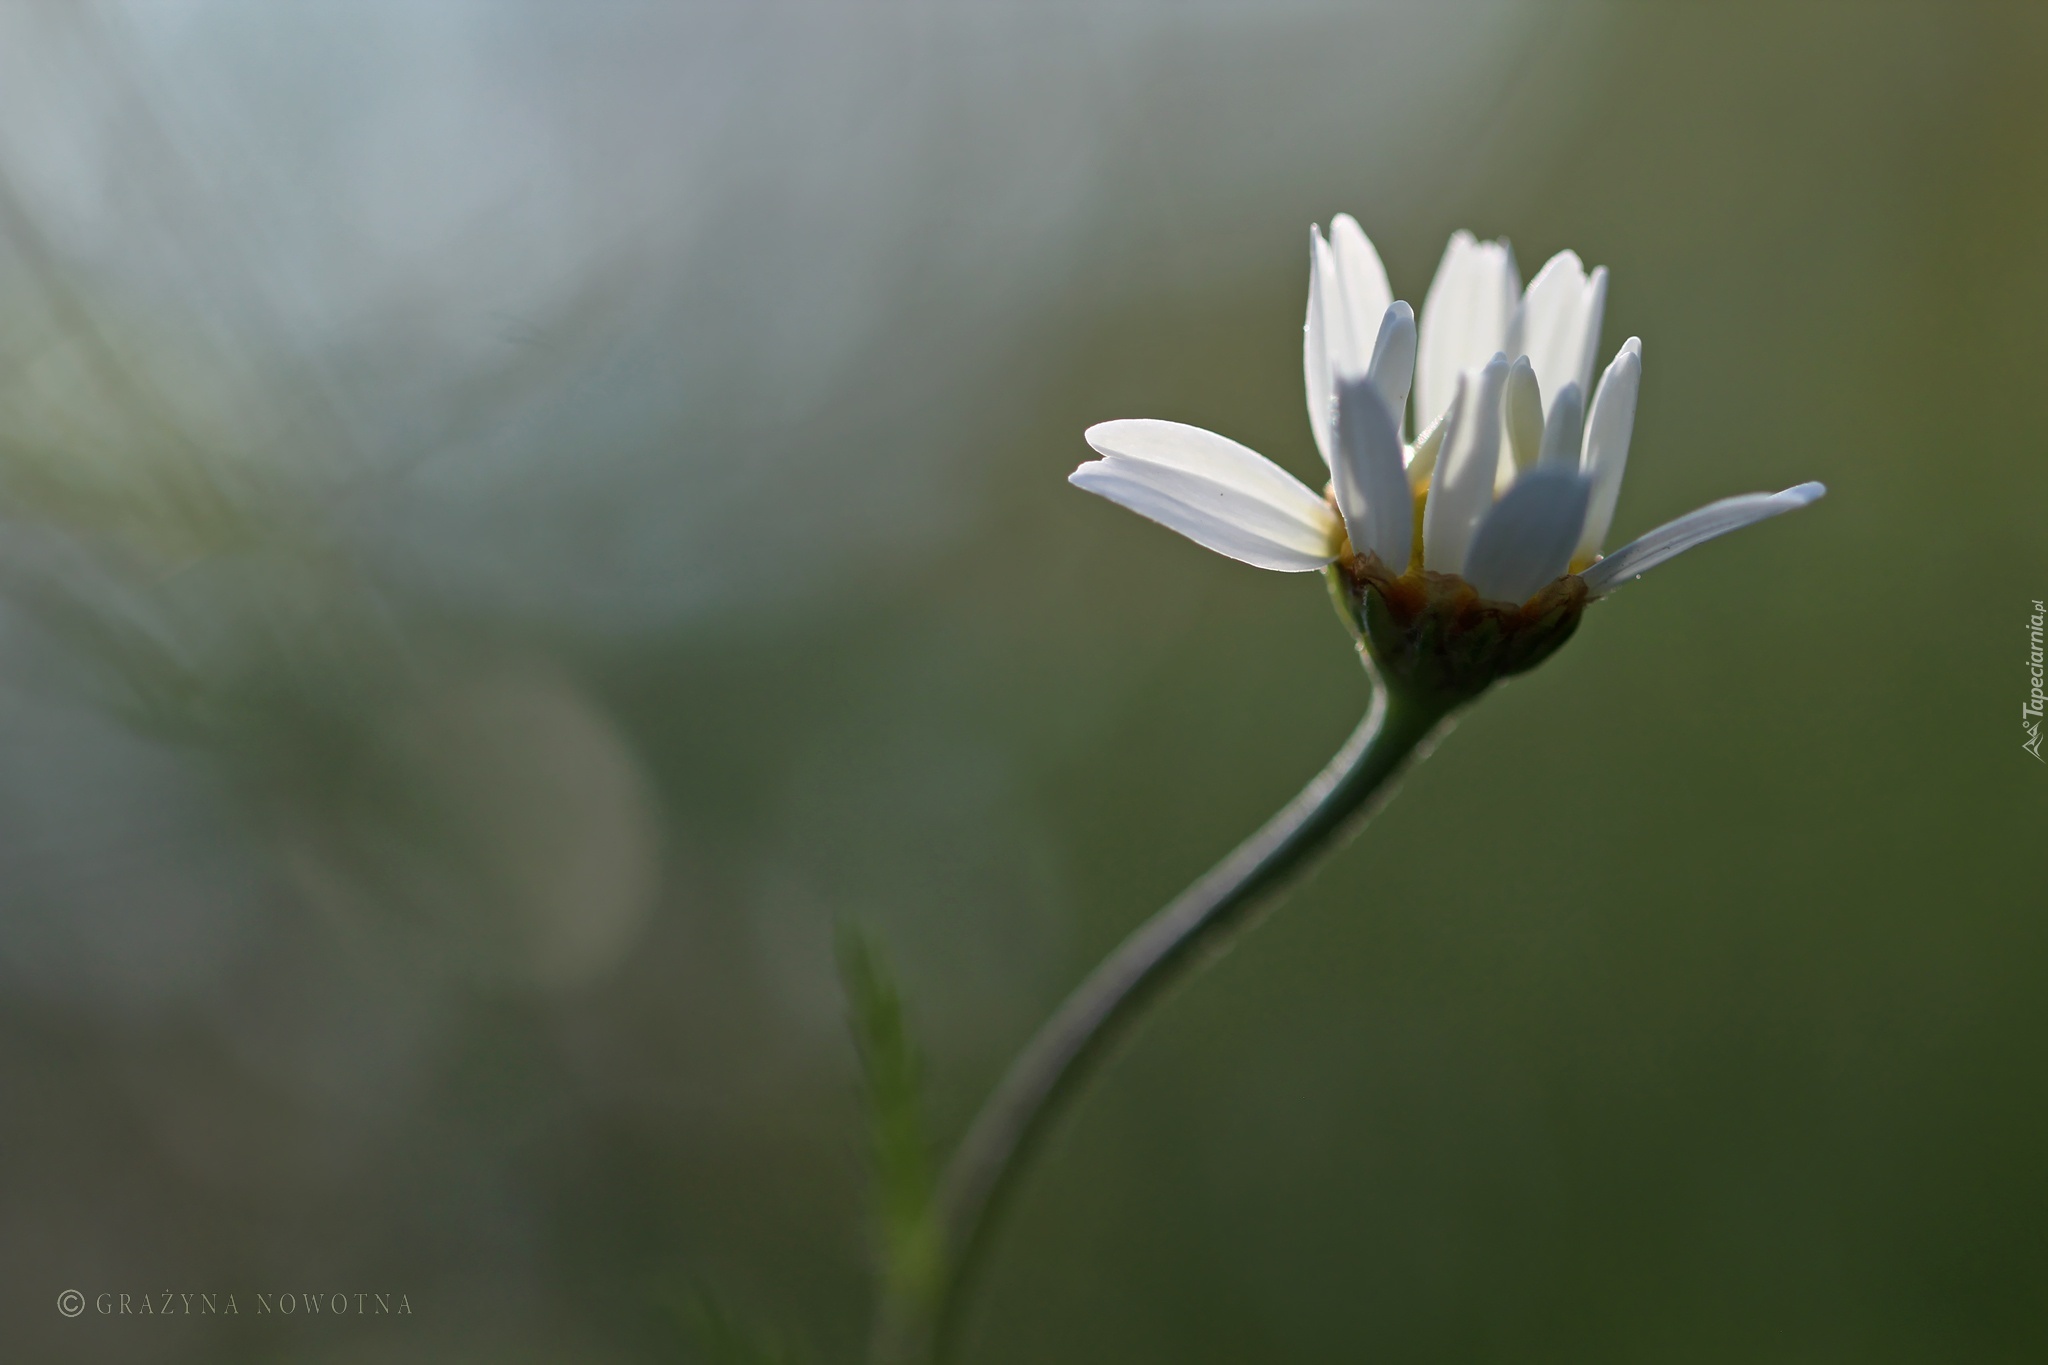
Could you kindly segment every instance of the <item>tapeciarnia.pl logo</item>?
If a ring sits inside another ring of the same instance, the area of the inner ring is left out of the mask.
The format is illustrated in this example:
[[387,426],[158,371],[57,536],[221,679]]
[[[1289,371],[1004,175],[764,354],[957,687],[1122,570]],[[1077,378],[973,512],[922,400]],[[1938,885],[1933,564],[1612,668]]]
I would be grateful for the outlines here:
[[2048,763],[2041,753],[2044,702],[2048,702],[2048,696],[2044,696],[2044,656],[2043,645],[2044,619],[2048,619],[2048,608],[2042,600],[2034,600],[2029,625],[2029,647],[2028,666],[2031,677],[2029,696],[2023,707],[2022,722],[2027,737],[2022,747],[2038,761]]
[[264,1315],[320,1317],[414,1315],[407,1295],[403,1293],[203,1293],[139,1293],[99,1292],[90,1302],[78,1290],[65,1290],[57,1296],[58,1311],[66,1318],[79,1318],[90,1308],[95,1315],[128,1317]]

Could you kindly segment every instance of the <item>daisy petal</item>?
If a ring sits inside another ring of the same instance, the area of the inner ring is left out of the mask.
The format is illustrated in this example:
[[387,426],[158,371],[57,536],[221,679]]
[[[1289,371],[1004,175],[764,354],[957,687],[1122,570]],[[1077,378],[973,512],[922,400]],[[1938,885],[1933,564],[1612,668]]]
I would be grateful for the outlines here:
[[1641,373],[1641,342],[1631,337],[1604,372],[1587,420],[1580,467],[1593,481],[1593,492],[1576,555],[1582,561],[1597,555],[1611,526],[1626,465],[1637,404]]
[[1131,419],[1098,423],[1084,431],[1084,440],[1102,456],[1162,465],[1187,471],[1279,507],[1305,508],[1311,505],[1328,509],[1322,497],[1274,462],[1236,441],[1198,427],[1157,419]]
[[1325,502],[1291,475],[1245,446],[1198,428],[1157,420],[1128,420],[1097,424],[1085,433],[1087,440],[1104,458],[1081,465],[1068,481],[1158,522],[1219,553],[1262,568],[1293,572],[1317,569],[1334,557],[1340,522]]
[[1579,385],[1582,394],[1590,387],[1599,344],[1608,287],[1608,269],[1603,265],[1594,269],[1587,283],[1582,303],[1580,339],[1576,370],[1570,377]]
[[1550,465],[1526,471],[1486,514],[1472,540],[1463,575],[1483,597],[1504,602],[1520,603],[1566,572],[1584,515],[1590,485],[1577,470]]
[[1400,431],[1400,416],[1405,410],[1416,355],[1416,331],[1413,313],[1407,302],[1395,301],[1387,306],[1381,320],[1367,372],[1379,389],[1387,410],[1393,417],[1397,441]]
[[1419,324],[1414,426],[1423,431],[1450,407],[1461,373],[1484,365],[1486,358],[1502,347],[1520,295],[1519,277],[1511,250],[1502,242],[1479,242],[1462,229],[1451,237],[1424,302]]
[[1332,483],[1354,550],[1373,553],[1396,574],[1406,571],[1413,539],[1414,502],[1402,464],[1402,449],[1392,410],[1388,408],[1377,384],[1369,376],[1339,380],[1337,447]]
[[1492,502],[1501,434],[1501,401],[1509,366],[1504,355],[1497,353],[1482,369],[1460,376],[1435,475],[1425,509],[1424,543],[1426,568],[1441,573],[1462,573],[1473,532]]
[[1539,464],[1578,468],[1582,443],[1584,407],[1581,386],[1574,382],[1567,384],[1553,397],[1544,427]]
[[1556,394],[1568,381],[1580,384],[1582,392],[1590,380],[1591,361],[1604,311],[1607,274],[1603,267],[1588,277],[1577,254],[1566,250],[1552,257],[1537,274],[1522,297],[1509,330],[1506,354],[1529,356],[1543,394]]
[[1328,326],[1323,309],[1323,279],[1326,272],[1324,262],[1329,253],[1318,227],[1312,225],[1310,241],[1310,280],[1304,332],[1304,375],[1307,404],[1313,438],[1325,465],[1329,465],[1334,391],[1328,347]]
[[1412,489],[1419,492],[1431,479],[1449,420],[1450,414],[1448,410],[1421,433],[1406,455],[1408,479]]
[[1537,462],[1542,448],[1545,426],[1541,387],[1529,358],[1525,355],[1515,359],[1509,370],[1504,396],[1504,424],[1512,459],[1500,462],[1503,467],[1497,478],[1497,486],[1503,486],[1512,480],[1517,470],[1529,468]]
[[1659,527],[1604,558],[1580,574],[1592,596],[1608,595],[1624,582],[1704,542],[1753,523],[1811,504],[1825,494],[1825,486],[1811,481],[1777,493],[1743,495],[1715,502]]
[[1332,353],[1333,368],[1340,374],[1364,373],[1373,356],[1365,349],[1372,341],[1393,296],[1383,264],[1368,237],[1350,214],[1338,214],[1331,222],[1327,244],[1335,262],[1337,280],[1345,308],[1348,339],[1351,348],[1348,354]]
[[[1586,278],[1582,262],[1575,252],[1565,250],[1549,258],[1530,281],[1516,309],[1507,337],[1506,349],[1510,355],[1529,355],[1545,391],[1552,391],[1576,373],[1558,373],[1568,365],[1559,363],[1560,341],[1576,335],[1578,314]],[[1569,368],[1575,370],[1576,349],[1569,356]]]

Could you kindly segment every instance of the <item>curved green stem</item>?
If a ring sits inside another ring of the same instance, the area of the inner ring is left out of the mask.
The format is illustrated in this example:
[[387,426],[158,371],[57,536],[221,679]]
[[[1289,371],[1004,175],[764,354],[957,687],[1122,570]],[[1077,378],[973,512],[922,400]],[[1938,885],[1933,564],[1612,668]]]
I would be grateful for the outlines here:
[[1088,976],[1032,1039],[985,1104],[944,1174],[938,1195],[937,1214],[946,1263],[928,1304],[885,1306],[892,1357],[908,1361],[943,1358],[957,1327],[966,1288],[984,1252],[992,1228],[1032,1149],[1064,1101],[1079,1088],[1092,1064],[1158,992],[1245,925],[1261,903],[1367,820],[1392,794],[1395,779],[1445,723],[1451,707],[1397,696],[1378,685],[1367,715],[1333,759],[1299,795],[1213,869],[1140,927]]

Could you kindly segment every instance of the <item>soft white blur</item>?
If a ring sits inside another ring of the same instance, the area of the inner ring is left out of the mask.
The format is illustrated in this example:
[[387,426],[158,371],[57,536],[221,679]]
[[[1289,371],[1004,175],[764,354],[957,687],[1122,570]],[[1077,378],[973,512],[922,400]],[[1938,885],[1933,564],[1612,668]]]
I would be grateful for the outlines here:
[[[219,749],[245,743],[247,695],[360,669],[374,680],[310,709],[345,712],[405,791],[459,759],[389,739],[477,676],[537,677],[524,662],[439,658],[406,613],[639,631],[791,600],[969,535],[985,512],[976,442],[1027,394],[1049,344],[1035,321],[1094,233],[1130,235],[1131,184],[1154,209],[1117,276],[1077,287],[1135,295],[1185,273],[1242,269],[1213,219],[1261,233],[1269,195],[1297,186],[1441,185],[1442,121],[1474,120],[1472,94],[1509,80],[1517,26],[1417,5],[1386,10],[1342,89],[1299,88],[1299,136],[1273,138],[1274,113],[1234,119],[1228,89],[1267,100],[1315,10],[1107,10],[1053,17],[1023,8],[346,3],[283,6],[249,2],[0,8],[0,438],[10,475],[3,565],[17,605],[6,636],[41,702],[15,701],[42,744],[96,731],[84,718],[49,729],[39,708],[110,698]],[[139,876],[201,878],[189,918],[121,890],[104,899],[183,945],[101,974],[118,995],[140,974],[195,987],[228,944],[251,872],[207,837],[136,838],[134,822],[201,819],[188,802],[129,801],[67,826],[67,846],[104,839]],[[535,932],[532,973],[580,981],[628,943],[656,878],[653,836],[626,845],[609,891],[558,876],[553,894],[526,885],[517,859],[475,875],[547,902],[506,914],[583,924],[588,901],[626,896],[567,974],[550,946],[567,928]],[[551,673],[563,762],[595,775],[627,826],[655,825],[634,763],[565,673]],[[76,976],[78,956],[123,963],[122,936],[65,907],[1,959],[30,975]],[[104,735],[49,760],[71,782],[181,782],[147,744]],[[361,843],[301,829],[371,820],[362,809],[286,819],[287,880],[326,888],[314,850]],[[1399,221],[1412,205],[1332,200],[1375,221]],[[1211,218],[1201,255],[1175,221],[1194,212]],[[482,721],[453,750],[491,763]],[[465,895],[413,888],[441,914]],[[1180,86],[1205,94],[1172,117]],[[458,785],[446,804],[478,817]],[[64,880],[67,854],[37,875]]]

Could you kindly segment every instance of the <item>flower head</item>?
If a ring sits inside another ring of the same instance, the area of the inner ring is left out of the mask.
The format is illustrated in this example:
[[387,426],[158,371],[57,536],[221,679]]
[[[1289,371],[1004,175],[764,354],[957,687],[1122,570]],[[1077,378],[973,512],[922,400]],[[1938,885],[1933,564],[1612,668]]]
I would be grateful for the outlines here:
[[[1606,297],[1607,273],[1565,250],[1552,258],[1523,291],[1509,246],[1454,233],[1427,294],[1419,327],[1408,304],[1394,299],[1378,254],[1353,218],[1339,214],[1326,237],[1312,227],[1303,365],[1312,437],[1330,475],[1323,497],[1265,457],[1227,438],[1191,426],[1156,420],[1111,421],[1088,428],[1085,438],[1101,458],[1080,465],[1069,480],[1235,559],[1279,572],[1327,569],[1348,618],[1394,686],[1457,700],[1539,662],[1570,636],[1586,603],[1700,543],[1818,499],[1820,483],[1724,499],[1679,518],[1603,557],[1633,431],[1642,364],[1641,340],[1631,337],[1609,363],[1587,402]],[[1403,440],[1412,387],[1415,438]]]

